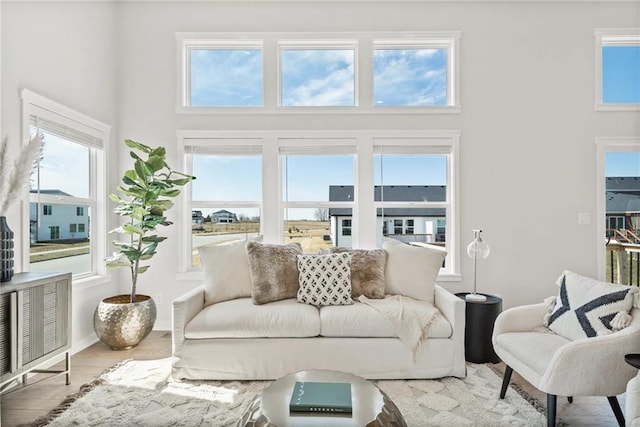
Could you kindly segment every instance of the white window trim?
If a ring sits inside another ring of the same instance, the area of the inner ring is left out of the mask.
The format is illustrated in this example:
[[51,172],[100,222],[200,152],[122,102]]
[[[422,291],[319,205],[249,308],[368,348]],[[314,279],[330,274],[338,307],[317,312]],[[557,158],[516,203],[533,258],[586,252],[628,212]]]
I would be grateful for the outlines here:
[[597,175],[597,208],[596,235],[594,239],[594,243],[597,249],[597,269],[598,279],[605,281],[605,246],[602,241],[605,235],[606,203],[606,182],[605,178],[606,170],[606,154],[609,152],[640,152],[640,137],[600,137],[596,138],[597,152],[596,177]]
[[[279,140],[337,139],[351,139],[356,141],[355,169],[354,182],[356,190],[355,199],[357,203],[353,204],[352,236],[354,247],[367,249],[376,248],[376,235],[370,231],[376,229],[376,207],[373,191],[375,181],[373,165],[374,145],[381,141],[401,141],[402,145],[419,144],[440,147],[449,153],[447,168],[447,203],[435,203],[430,205],[447,208],[449,219],[446,228],[448,255],[447,270],[442,270],[438,278],[439,282],[461,281],[460,264],[461,254],[459,204],[460,193],[459,184],[459,148],[461,132],[457,130],[401,130],[285,131],[264,130],[244,131],[181,130],[176,132],[180,154],[184,160],[183,170],[191,174],[191,156],[184,150],[195,140],[208,141],[230,139],[243,139],[261,141],[263,159],[262,178],[261,232],[265,242],[282,243],[284,211],[285,206],[294,207],[333,207],[337,202],[285,202],[282,197],[281,169],[279,149]],[[188,251],[191,247],[191,203],[191,185],[178,198],[181,214],[177,218],[177,227],[180,231],[179,244],[180,257],[178,278],[186,280],[202,280],[204,276],[201,269],[192,268]]]
[[594,33],[595,39],[595,111],[621,112],[628,111],[640,111],[640,103],[636,104],[607,104],[603,103],[602,72],[602,50],[603,46],[612,45],[640,45],[640,28],[623,28],[619,29],[596,29]]
[[[301,32],[176,32],[177,83],[176,113],[187,115],[209,115],[214,114],[225,115],[280,115],[284,113],[294,115],[325,114],[357,114],[368,115],[375,114],[388,115],[459,114],[462,110],[460,98],[460,49],[461,31],[445,31],[389,32],[331,32],[327,33]],[[294,45],[312,47],[354,46],[354,42],[356,46],[355,79],[355,106],[314,107],[288,106],[280,106],[280,47]],[[448,83],[449,106],[373,106],[373,50],[374,46],[402,47],[407,46],[428,48],[437,46],[449,48]],[[188,106],[189,86],[189,78],[188,49],[193,48],[255,48],[259,46],[263,48],[263,106],[239,107],[207,106]]]
[[[23,88],[21,92],[22,106],[22,140],[24,145],[28,142],[30,135],[30,117],[35,116],[68,126],[101,140],[102,144],[98,150],[91,150],[90,163],[90,193],[95,198],[69,198],[39,194],[39,203],[56,204],[66,204],[88,206],[93,210],[88,232],[91,237],[91,258],[92,272],[73,276],[74,284],[81,283],[85,286],[91,286],[105,281],[107,276],[106,266],[104,262],[107,243],[107,169],[106,162],[109,157],[108,150],[111,130],[110,126],[45,97]],[[30,259],[30,227],[22,227],[22,271],[29,271]],[[30,224],[29,211],[30,195],[26,195],[23,203],[22,216],[23,224]]]

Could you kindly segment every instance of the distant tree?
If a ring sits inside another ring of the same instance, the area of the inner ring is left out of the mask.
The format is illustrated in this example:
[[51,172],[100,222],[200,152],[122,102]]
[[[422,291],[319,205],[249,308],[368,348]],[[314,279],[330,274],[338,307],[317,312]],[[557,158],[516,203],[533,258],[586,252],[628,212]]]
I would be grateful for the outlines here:
[[317,221],[328,221],[329,219],[329,213],[327,208],[317,208],[314,213],[314,216]]
[[242,222],[249,221],[249,217],[247,215],[240,213],[237,217],[238,221]]
[[204,220],[204,223],[210,223],[212,222],[211,215],[207,215]]

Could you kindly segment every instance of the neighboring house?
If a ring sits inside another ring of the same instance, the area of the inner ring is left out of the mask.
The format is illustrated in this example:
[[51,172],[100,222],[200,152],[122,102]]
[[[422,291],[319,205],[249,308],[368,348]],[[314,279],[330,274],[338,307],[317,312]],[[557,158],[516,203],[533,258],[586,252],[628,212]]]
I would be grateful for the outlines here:
[[[32,242],[41,242],[57,240],[87,239],[89,236],[89,214],[87,206],[81,206],[62,204],[30,203],[30,233]],[[59,190],[40,190],[39,193],[48,195],[74,197],[71,195]],[[35,189],[30,192],[35,193]]]
[[226,210],[221,210],[211,214],[211,219],[213,223],[234,223],[238,221],[235,213],[230,212]]
[[[405,242],[419,242],[432,243],[445,241],[446,219],[445,208],[385,208],[377,210],[377,242],[381,247],[383,236],[391,237]],[[446,200],[446,186],[405,186],[393,185],[391,186],[376,186],[374,190],[374,201],[381,201],[384,193],[384,201],[430,201],[437,202]],[[334,246],[352,247],[352,214],[350,208],[329,208],[331,240]],[[329,201],[353,201],[353,186],[329,186]]]
[[640,228],[640,177],[606,177],[606,225],[608,236],[614,230],[630,230],[636,233]]
[[192,224],[195,225],[200,225],[204,223],[204,217],[202,211],[198,210],[193,210],[192,213]]

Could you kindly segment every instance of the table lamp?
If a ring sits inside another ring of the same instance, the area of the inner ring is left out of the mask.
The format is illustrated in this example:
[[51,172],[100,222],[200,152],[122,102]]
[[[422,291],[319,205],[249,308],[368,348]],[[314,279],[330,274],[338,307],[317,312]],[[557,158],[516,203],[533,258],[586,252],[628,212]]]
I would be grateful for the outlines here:
[[473,260],[473,293],[465,295],[465,300],[479,302],[486,301],[486,296],[476,293],[476,282],[477,260],[479,258],[485,259],[489,256],[490,250],[488,244],[483,241],[480,235],[483,230],[476,229],[473,230],[474,236],[474,240],[467,246],[467,253]]

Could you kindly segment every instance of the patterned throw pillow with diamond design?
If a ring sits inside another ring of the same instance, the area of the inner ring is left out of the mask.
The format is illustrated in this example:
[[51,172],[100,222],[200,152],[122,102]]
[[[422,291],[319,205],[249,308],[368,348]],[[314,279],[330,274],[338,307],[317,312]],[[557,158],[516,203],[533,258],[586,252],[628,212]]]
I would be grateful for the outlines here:
[[545,320],[552,331],[570,340],[600,336],[609,334],[628,326],[631,318],[629,313],[633,307],[634,295],[639,289],[635,287],[601,282],[566,270],[556,282],[560,288],[555,304]]
[[351,282],[351,261],[352,255],[348,253],[340,253],[336,254],[316,255],[297,255],[297,263],[299,274],[299,287],[297,295],[298,302],[317,306],[330,305],[346,305],[353,304]]

